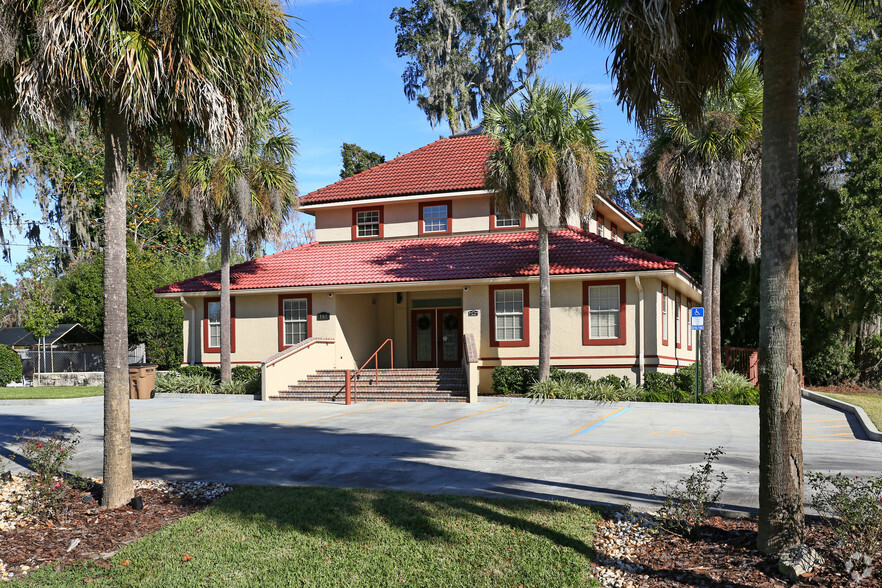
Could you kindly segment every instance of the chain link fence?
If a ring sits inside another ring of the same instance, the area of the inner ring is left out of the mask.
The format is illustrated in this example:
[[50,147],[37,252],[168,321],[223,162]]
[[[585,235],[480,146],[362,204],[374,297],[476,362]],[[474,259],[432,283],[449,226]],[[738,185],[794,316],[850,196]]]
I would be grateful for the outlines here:
[[[74,350],[48,347],[44,349],[37,348],[31,349],[16,349],[22,360],[23,373],[29,378],[35,373],[82,372],[99,372],[104,370],[104,354],[102,350]],[[128,363],[146,363],[145,344],[140,344],[129,348]]]

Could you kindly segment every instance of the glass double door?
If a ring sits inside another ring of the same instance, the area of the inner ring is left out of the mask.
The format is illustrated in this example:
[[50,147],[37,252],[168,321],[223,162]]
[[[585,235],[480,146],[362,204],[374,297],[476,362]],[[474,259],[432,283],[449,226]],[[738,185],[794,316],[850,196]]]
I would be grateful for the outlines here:
[[453,309],[423,309],[413,310],[411,326],[412,338],[412,355],[414,367],[458,367],[461,362],[462,316],[462,308]]

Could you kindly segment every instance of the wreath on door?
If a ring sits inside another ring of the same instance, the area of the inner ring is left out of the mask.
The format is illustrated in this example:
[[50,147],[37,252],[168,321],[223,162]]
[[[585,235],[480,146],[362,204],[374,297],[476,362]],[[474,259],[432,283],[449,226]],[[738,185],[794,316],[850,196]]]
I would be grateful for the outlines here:
[[417,326],[419,330],[428,330],[431,326],[431,321],[428,316],[422,315],[417,320]]
[[449,330],[455,330],[458,326],[458,321],[455,315],[450,314],[445,317],[444,322],[444,327]]

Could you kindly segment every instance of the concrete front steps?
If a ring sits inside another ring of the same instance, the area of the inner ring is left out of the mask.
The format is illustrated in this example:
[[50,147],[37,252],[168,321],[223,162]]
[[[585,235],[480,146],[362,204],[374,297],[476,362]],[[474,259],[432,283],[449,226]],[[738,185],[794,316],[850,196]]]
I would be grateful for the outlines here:
[[[393,370],[381,369],[378,373],[371,369],[366,369],[357,376],[357,401],[416,402],[467,402],[468,396],[467,385],[464,370],[460,368],[406,368]],[[276,400],[314,401],[329,402],[345,402],[345,370],[320,370],[286,389],[280,391]]]

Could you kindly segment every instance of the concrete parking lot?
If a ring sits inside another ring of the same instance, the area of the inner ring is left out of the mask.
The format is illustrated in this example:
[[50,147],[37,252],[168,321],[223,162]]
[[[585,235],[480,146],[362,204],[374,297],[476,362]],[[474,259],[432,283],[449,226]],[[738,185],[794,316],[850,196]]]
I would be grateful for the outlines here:
[[[386,488],[434,493],[479,494],[653,506],[652,487],[685,476],[711,447],[723,446],[725,453],[718,465],[729,476],[723,503],[739,512],[757,507],[758,415],[756,407],[553,401],[538,404],[521,399],[483,397],[478,404],[361,403],[350,406],[322,403],[290,402],[267,403],[241,397],[193,396],[131,401],[134,473],[137,478],[191,479],[232,483]],[[882,468],[882,443],[867,440],[854,417],[809,401],[803,401],[805,470],[877,476]],[[84,400],[29,403],[7,401],[0,406],[0,442],[4,455],[15,452],[15,436],[26,430],[55,429],[76,426],[84,436],[72,467],[89,476],[102,475],[102,398]]]

